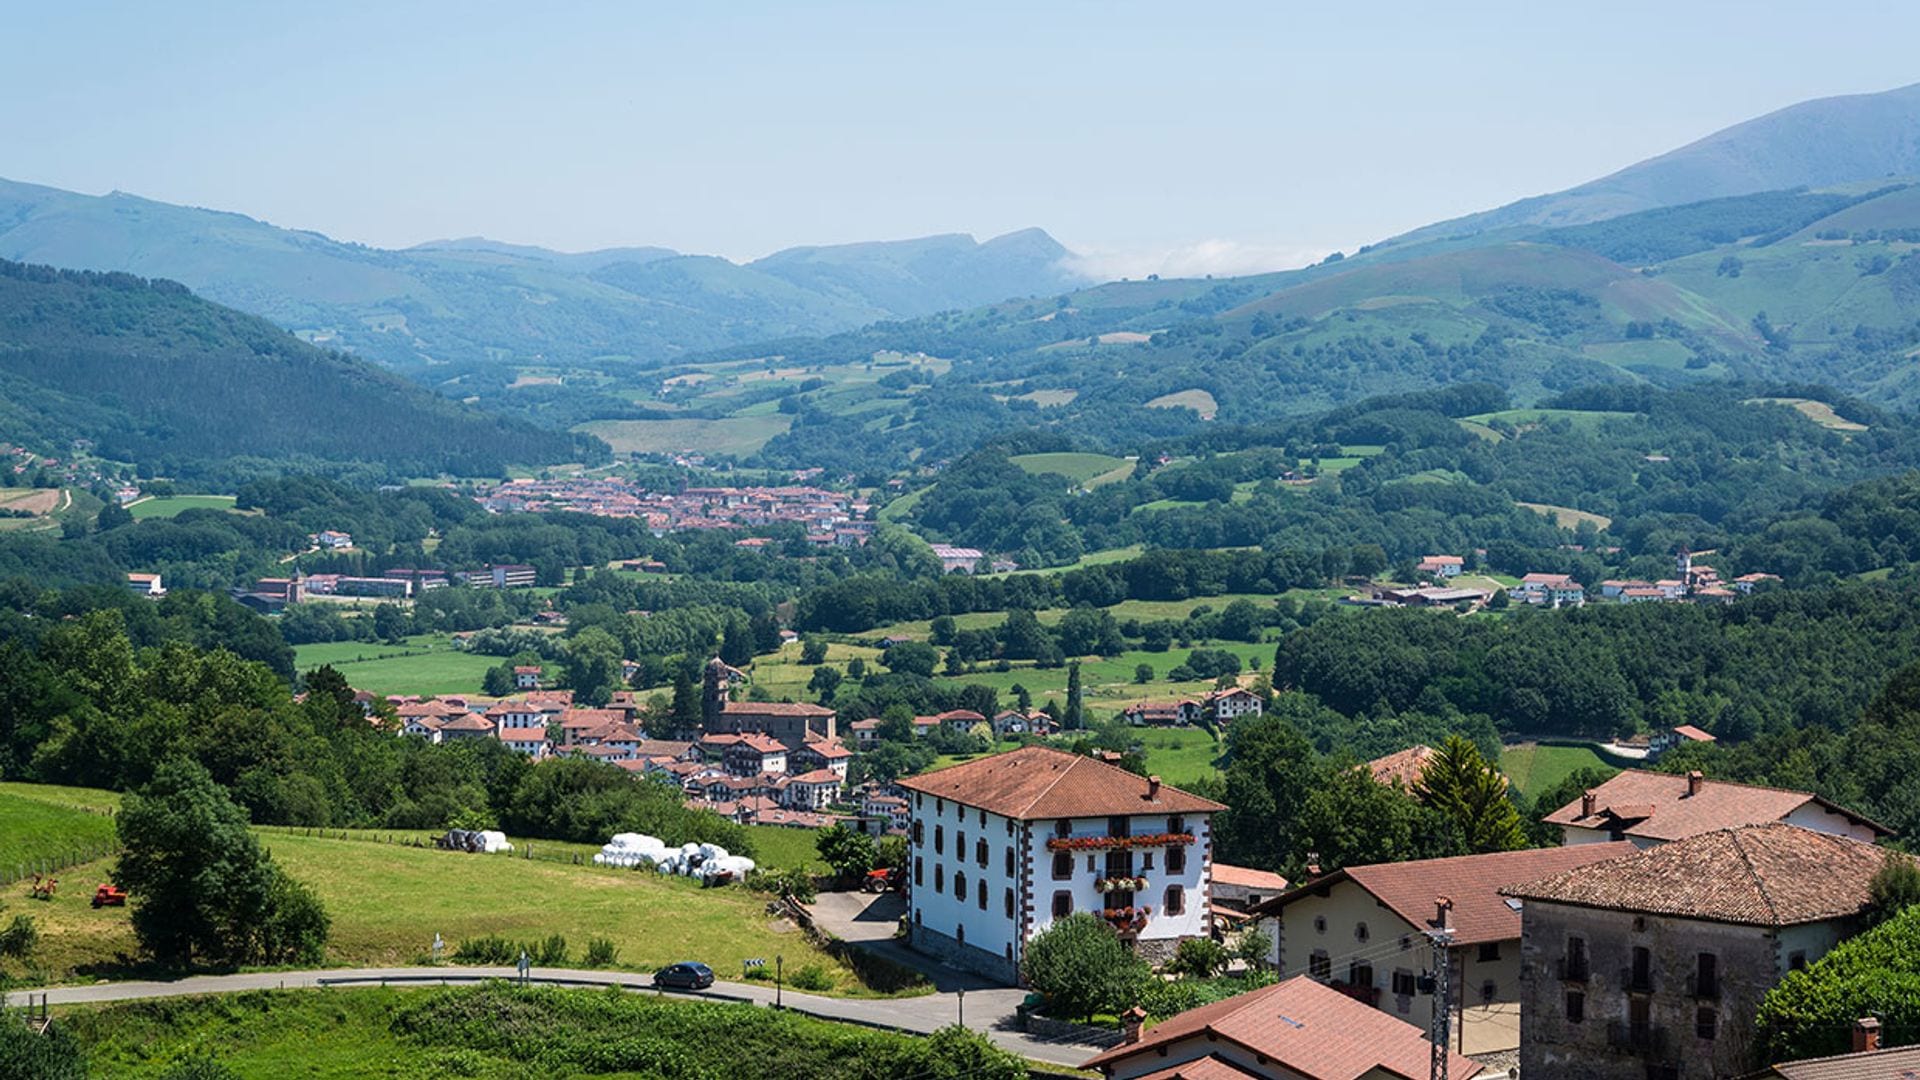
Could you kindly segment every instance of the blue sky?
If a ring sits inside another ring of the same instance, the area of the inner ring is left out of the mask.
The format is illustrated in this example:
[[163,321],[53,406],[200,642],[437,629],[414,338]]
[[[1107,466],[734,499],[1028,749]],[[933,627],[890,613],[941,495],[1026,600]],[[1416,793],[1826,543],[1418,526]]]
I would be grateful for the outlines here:
[[1107,274],[1248,270],[1289,265],[1429,222],[1582,182],[1727,125],[1808,98],[1885,89],[1919,80],[1920,5],[1885,3],[1157,3],[976,3],[960,4],[346,4],[8,3],[0,45],[0,176],[96,193],[114,190],[223,209],[384,247],[473,234],[569,249],[643,243],[745,259],[793,245],[1043,226]]

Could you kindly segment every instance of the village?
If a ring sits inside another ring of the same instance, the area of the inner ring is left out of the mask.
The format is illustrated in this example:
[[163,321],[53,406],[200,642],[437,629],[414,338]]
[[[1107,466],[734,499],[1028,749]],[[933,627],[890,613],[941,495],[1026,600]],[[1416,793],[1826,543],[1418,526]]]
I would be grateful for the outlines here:
[[644,519],[657,537],[689,530],[761,528],[783,524],[801,525],[811,543],[826,547],[858,547],[871,536],[870,505],[855,495],[812,486],[688,487],[672,492],[652,491],[618,477],[596,478],[575,477],[555,480],[515,479],[477,493],[475,499],[491,513],[564,512],[610,517]]

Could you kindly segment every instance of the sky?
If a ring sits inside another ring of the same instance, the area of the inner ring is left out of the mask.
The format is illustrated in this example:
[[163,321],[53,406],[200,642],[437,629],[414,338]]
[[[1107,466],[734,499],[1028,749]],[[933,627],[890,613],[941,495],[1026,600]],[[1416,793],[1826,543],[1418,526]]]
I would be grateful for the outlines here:
[[0,177],[97,194],[112,190],[224,210],[385,248],[472,234],[569,250],[648,244],[745,260],[789,246],[1045,227],[1097,277],[1244,272],[1293,266],[1439,220],[1575,185],[1751,117],[1809,98],[1881,90],[1920,81],[1920,4],[1879,2],[1659,3],[1100,3],[485,3],[0,3]]

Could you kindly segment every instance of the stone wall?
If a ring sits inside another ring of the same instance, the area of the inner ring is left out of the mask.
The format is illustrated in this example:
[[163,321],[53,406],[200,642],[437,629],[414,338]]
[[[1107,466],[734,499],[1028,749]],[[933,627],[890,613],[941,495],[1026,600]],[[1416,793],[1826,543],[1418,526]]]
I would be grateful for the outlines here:
[[919,924],[911,924],[908,942],[913,949],[949,965],[999,981],[1011,986],[1020,985],[1017,968],[1012,960],[960,942],[953,938]]

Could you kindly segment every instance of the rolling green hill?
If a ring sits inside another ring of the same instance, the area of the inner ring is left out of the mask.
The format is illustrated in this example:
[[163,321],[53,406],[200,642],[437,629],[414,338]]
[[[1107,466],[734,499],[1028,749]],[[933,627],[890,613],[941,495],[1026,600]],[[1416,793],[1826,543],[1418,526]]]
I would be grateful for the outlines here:
[[262,469],[362,467],[377,473],[496,475],[509,465],[604,458],[605,446],[581,436],[543,431],[460,405],[358,359],[309,346],[259,319],[201,300],[177,284],[127,275],[78,273],[0,262],[0,440],[60,453],[76,438],[91,438],[102,456],[138,464],[148,473],[186,477],[229,476]]

